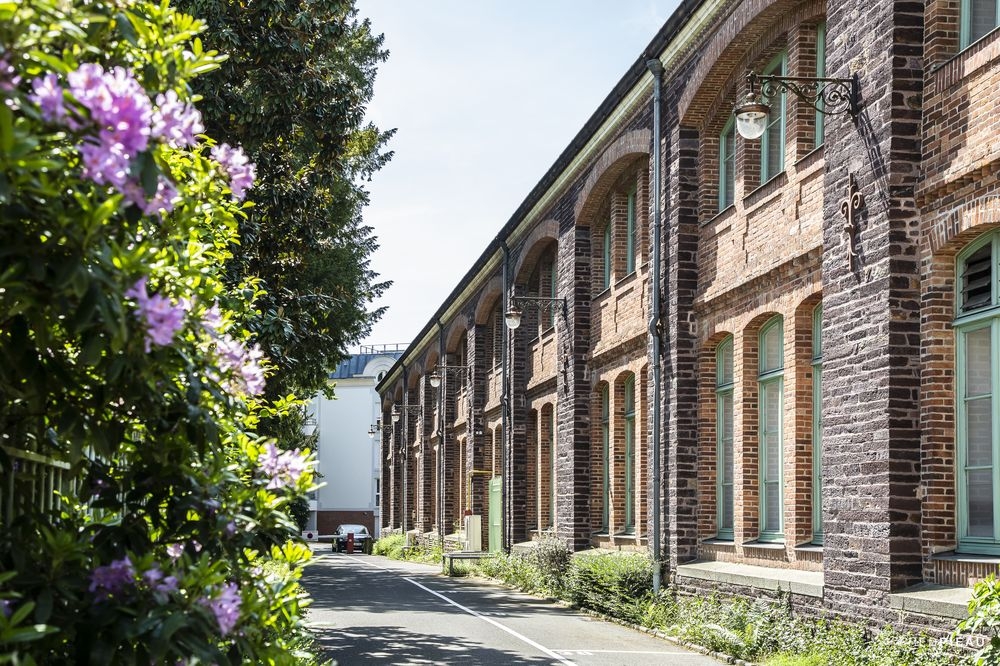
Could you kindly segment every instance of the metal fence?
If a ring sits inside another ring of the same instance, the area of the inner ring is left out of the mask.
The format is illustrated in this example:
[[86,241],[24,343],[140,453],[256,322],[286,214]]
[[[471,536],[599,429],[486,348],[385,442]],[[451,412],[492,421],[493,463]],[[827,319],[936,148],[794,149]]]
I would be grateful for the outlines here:
[[0,468],[0,516],[5,524],[9,524],[17,516],[27,513],[52,511],[60,507],[60,494],[70,494],[74,488],[74,480],[70,474],[70,465],[65,462],[33,452],[2,446],[8,460]]

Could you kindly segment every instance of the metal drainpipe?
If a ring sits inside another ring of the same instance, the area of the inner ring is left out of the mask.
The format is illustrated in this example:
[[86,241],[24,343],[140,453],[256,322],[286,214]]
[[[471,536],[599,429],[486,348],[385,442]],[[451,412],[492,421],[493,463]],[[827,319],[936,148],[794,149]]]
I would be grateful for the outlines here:
[[[501,325],[502,335],[501,356],[502,378],[501,405],[501,431],[503,436],[502,449],[502,474],[501,491],[502,513],[501,525],[502,535],[501,545],[504,552],[509,553],[511,548],[512,534],[510,519],[512,512],[508,514],[508,500],[510,496],[508,485],[512,480],[512,473],[508,475],[508,468],[511,458],[510,449],[513,443],[513,433],[507,430],[511,424],[507,414],[510,409],[510,394],[509,390],[510,378],[508,344],[512,335],[505,322]],[[508,309],[508,277],[509,249],[505,241],[500,241],[503,253],[501,317],[505,316]]]
[[653,185],[651,189],[654,194],[653,219],[652,286],[652,299],[649,329],[652,340],[653,411],[652,436],[653,515],[652,526],[653,588],[654,594],[659,592],[661,584],[661,554],[660,533],[661,529],[660,494],[661,467],[660,454],[660,397],[661,389],[660,367],[661,345],[659,324],[660,320],[660,263],[661,221],[660,208],[661,200],[660,173],[661,151],[660,145],[661,81],[664,66],[655,58],[647,61],[647,67],[654,78],[653,89]]
[[402,505],[402,515],[401,528],[405,538],[407,531],[408,505],[407,507],[408,484],[408,467],[409,447],[407,439],[408,429],[408,370],[404,365],[403,372],[403,382],[404,386],[401,425],[402,431],[400,437],[402,443],[403,453],[403,482]]
[[[445,391],[448,385],[447,380],[447,371],[440,372],[442,385],[438,388],[438,443],[439,448],[438,459],[438,518],[440,546],[444,549],[444,539],[446,532],[445,522],[446,518],[445,501],[445,472],[446,468],[445,457],[445,432],[446,428],[444,411],[445,401]],[[438,323],[439,331],[439,366],[446,366],[445,356],[444,326],[439,319]]]

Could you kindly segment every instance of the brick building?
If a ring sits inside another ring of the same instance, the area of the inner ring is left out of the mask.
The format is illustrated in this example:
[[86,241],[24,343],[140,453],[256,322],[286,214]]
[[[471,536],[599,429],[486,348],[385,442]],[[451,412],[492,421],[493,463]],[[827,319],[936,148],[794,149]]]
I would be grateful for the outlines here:
[[[782,587],[798,609],[941,630],[963,614],[970,582],[1000,568],[1000,310],[1000,3],[996,0],[896,2],[769,0],[685,0],[527,197],[382,381],[383,422],[400,419],[383,433],[384,527],[452,541],[464,512],[483,516],[483,548],[506,549],[551,532],[576,548],[657,549],[666,581],[684,591],[714,590],[747,596]],[[746,95],[748,72],[781,76],[854,78],[860,94],[858,113],[824,114],[792,92],[772,96],[763,137],[745,140],[734,127],[733,107]],[[524,310],[519,328],[503,325],[512,305]]]

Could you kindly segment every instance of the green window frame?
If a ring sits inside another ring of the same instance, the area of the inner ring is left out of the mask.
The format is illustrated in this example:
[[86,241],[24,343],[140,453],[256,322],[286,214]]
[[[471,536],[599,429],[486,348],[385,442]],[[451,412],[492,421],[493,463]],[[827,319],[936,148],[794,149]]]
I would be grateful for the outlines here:
[[608,289],[611,283],[612,267],[612,225],[610,219],[605,228],[603,236],[603,245],[602,249],[603,257],[603,274],[602,289]]
[[606,533],[609,531],[610,521],[611,482],[610,475],[610,393],[608,385],[603,385],[601,392],[601,426],[602,448],[602,514],[601,531]]
[[626,196],[626,234],[627,238],[626,257],[626,276],[632,273],[636,270],[637,260],[637,252],[638,244],[637,239],[636,206],[637,188],[633,184]]
[[[769,116],[767,126],[760,142],[761,172],[761,184],[765,183],[784,171],[786,120],[786,93],[782,92],[771,104],[772,113]],[[764,75],[786,76],[787,53],[783,51],[774,58],[763,71]],[[777,108],[777,113],[772,112]]]
[[814,308],[812,319],[812,457],[812,519],[813,543],[822,545],[824,538],[822,499],[822,366],[823,359],[822,340],[822,303]]
[[[818,23],[816,30],[816,77],[821,78],[826,76],[826,21]],[[822,98],[817,103],[818,108],[816,112],[815,121],[814,149],[820,147],[824,142],[825,120],[825,114],[820,110],[823,106]]]
[[996,29],[1000,22],[1000,0],[961,0],[960,13],[960,48],[965,49]]
[[736,146],[735,117],[731,116],[720,134],[719,143],[719,187],[718,206],[720,212],[733,205],[735,197],[735,158]]
[[733,338],[730,336],[718,345],[716,353],[716,417],[717,461],[716,486],[717,508],[717,538],[725,540],[734,540],[734,462],[733,439],[734,407]]
[[783,542],[783,320],[779,315],[769,321],[761,330],[759,337],[758,413],[759,451],[760,521],[759,541]]
[[625,450],[624,461],[625,483],[625,505],[624,530],[627,534],[635,532],[635,525],[634,507],[635,499],[634,475],[635,463],[635,379],[634,375],[625,380],[624,387],[624,420]]
[[957,257],[956,318],[953,325],[956,338],[956,393],[958,550],[963,553],[992,555],[1000,555],[1000,465],[1000,412],[996,396],[1000,380],[1000,308],[996,261],[1000,255],[1000,234],[991,232],[974,241]]

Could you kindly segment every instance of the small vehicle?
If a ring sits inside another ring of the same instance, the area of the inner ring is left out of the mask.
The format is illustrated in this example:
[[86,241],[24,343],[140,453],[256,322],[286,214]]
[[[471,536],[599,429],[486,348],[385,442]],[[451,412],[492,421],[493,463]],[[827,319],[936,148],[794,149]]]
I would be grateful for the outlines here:
[[356,524],[343,524],[338,526],[333,536],[333,550],[336,552],[342,552],[347,550],[348,535],[353,533],[354,549],[355,553],[364,551],[364,543],[372,537],[365,526]]

